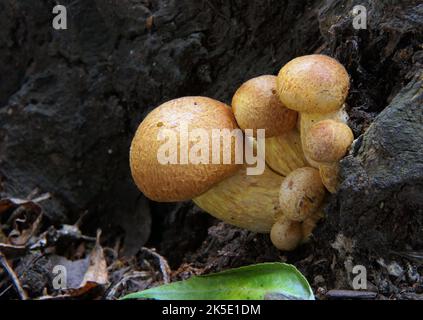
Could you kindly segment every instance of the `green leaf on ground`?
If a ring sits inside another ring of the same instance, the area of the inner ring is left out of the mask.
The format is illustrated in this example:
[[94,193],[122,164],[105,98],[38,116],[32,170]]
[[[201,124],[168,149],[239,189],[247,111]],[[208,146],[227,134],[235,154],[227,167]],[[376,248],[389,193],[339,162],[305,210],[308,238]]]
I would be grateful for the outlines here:
[[160,300],[257,300],[269,299],[269,297],[278,297],[281,299],[295,299],[314,300],[314,296],[309,284],[303,275],[292,265],[281,263],[262,263],[228,270],[218,273],[200,276],[195,276],[190,279],[160,286],[127,295],[121,299],[135,299],[146,298]]

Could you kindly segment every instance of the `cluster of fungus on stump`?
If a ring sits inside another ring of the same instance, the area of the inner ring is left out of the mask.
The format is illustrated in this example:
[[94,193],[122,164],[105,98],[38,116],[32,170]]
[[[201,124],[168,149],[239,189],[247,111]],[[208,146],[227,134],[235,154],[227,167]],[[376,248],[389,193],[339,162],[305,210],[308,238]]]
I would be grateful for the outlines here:
[[[219,101],[204,97],[185,97],[166,102],[148,114],[137,130],[130,149],[130,167],[136,185],[150,199],[162,202],[192,200],[206,212],[230,224],[256,232],[269,233],[272,243],[280,250],[293,250],[310,237],[317,223],[323,216],[322,212],[326,191],[336,192],[339,160],[345,155],[353,140],[352,130],[346,125],[348,118],[343,107],[349,88],[349,77],[344,67],[334,59],[323,55],[308,55],[291,60],[280,71],[278,76],[265,75],[246,81],[234,94],[231,107]],[[203,163],[195,164],[160,164],[157,157],[162,142],[157,139],[160,130],[166,129],[175,132],[177,146],[181,147],[181,133],[177,130],[183,121],[191,132],[199,128],[204,129],[211,134],[212,129],[253,130],[252,145],[256,146],[257,130],[265,129],[265,169],[261,175],[246,175],[246,165],[233,162],[237,141],[231,140],[231,162],[226,164]]]
[[[325,187],[332,193],[336,192],[337,187],[338,165],[339,160],[344,156],[347,150],[336,145],[340,141],[348,146],[352,143],[353,137],[351,130],[346,124],[348,117],[344,109],[344,104],[350,86],[348,73],[338,61],[328,56],[315,54],[295,58],[282,67],[278,75],[277,81],[278,93],[281,101],[289,108],[299,112],[299,122],[301,141],[305,157],[311,166],[319,169]],[[328,149],[339,151],[331,162],[320,161],[319,156],[315,157],[316,152],[325,153]],[[327,132],[332,131],[334,139],[326,144],[320,142],[326,138],[321,136],[324,130],[318,130],[325,127]],[[328,122],[318,123],[324,120],[334,120],[328,126]],[[319,149],[326,146],[326,150]],[[314,152],[314,156],[309,152]]]

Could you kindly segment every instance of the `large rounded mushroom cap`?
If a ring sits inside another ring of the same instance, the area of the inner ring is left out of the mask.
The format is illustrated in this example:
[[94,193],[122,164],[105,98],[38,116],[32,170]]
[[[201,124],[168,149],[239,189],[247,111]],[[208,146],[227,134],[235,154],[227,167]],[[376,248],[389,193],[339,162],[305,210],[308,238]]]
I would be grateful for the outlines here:
[[[239,130],[230,107],[216,100],[204,97],[184,97],[164,103],[147,115],[138,128],[133,139],[130,150],[130,166],[133,179],[140,190],[150,199],[162,202],[183,201],[188,200],[200,195],[210,189],[213,185],[234,174],[240,167],[235,161],[235,139],[228,139],[220,138],[220,161],[217,165],[212,163],[212,150],[208,150],[209,155],[203,154],[210,160],[206,163],[193,164],[190,157],[193,151],[197,156],[204,150],[191,148],[202,140],[207,139],[212,147],[212,129],[220,129]],[[226,145],[231,153],[230,163],[223,164],[223,150]],[[177,159],[177,163],[162,164],[159,160],[160,155],[164,155],[172,159]],[[200,132],[208,132],[206,137],[197,135],[195,129],[204,129]],[[165,139],[158,139],[162,134]],[[187,130],[180,130],[186,126]],[[188,130],[188,134],[183,133],[179,134]]]
[[298,113],[285,107],[279,99],[276,88],[276,83],[277,77],[272,75],[264,75],[249,80],[240,86],[234,95],[232,101],[232,108],[237,122],[241,129],[255,129],[265,129],[266,137],[278,136],[291,130],[296,124],[297,114]]
[[327,113],[341,108],[347,96],[349,88],[349,77],[347,72],[343,66],[336,60],[328,56],[323,55],[313,54],[295,58],[282,67],[278,75],[277,82],[277,87],[279,96],[282,102],[286,107],[300,112],[313,113]]

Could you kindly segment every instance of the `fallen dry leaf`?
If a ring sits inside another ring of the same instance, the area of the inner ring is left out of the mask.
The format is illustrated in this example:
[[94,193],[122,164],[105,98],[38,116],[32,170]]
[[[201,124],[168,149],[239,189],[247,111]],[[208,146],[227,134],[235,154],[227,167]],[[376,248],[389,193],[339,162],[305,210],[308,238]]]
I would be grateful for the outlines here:
[[22,211],[22,217],[17,217],[14,222],[14,228],[9,234],[8,239],[11,244],[16,245],[23,245],[27,244],[30,239],[37,234],[40,228],[42,219],[43,216],[41,212],[39,213],[30,214]]
[[27,199],[13,198],[9,198],[1,199],[0,202],[0,214],[1,214],[8,210],[13,208],[14,209],[20,206],[24,206],[27,209],[33,210],[37,212],[41,212],[41,208],[39,207],[38,203],[48,199],[52,196],[49,192],[31,200]]
[[100,232],[97,232],[96,243],[89,256],[84,259],[76,260],[72,261],[60,256],[52,256],[51,261],[53,266],[58,265],[65,267],[66,271],[66,288],[60,291],[63,294],[72,297],[79,297],[87,293],[94,288],[105,287],[108,283],[108,275],[107,266],[104,254],[103,249],[99,242]]
[[99,285],[106,285],[108,282],[108,275],[107,266],[103,250],[99,242],[100,232],[98,232],[97,237],[96,243],[93,249],[89,258],[90,261],[88,269],[80,286],[81,287],[91,286],[92,284]]

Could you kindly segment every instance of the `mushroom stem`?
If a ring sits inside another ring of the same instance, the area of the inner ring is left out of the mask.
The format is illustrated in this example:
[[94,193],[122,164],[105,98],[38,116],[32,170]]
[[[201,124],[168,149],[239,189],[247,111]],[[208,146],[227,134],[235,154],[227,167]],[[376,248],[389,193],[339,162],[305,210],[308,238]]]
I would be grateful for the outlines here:
[[282,135],[265,139],[265,145],[266,149],[265,155],[265,159],[270,168],[280,174],[286,176],[294,170],[308,165],[304,155],[299,131],[295,128],[294,129]]
[[284,178],[271,170],[266,166],[264,173],[260,175],[246,175],[245,167],[232,176],[219,183],[203,194],[193,199],[196,204],[205,211],[217,218],[230,224],[256,232],[265,233],[269,233],[273,224],[277,218],[282,215],[279,205],[279,194],[280,186]]

